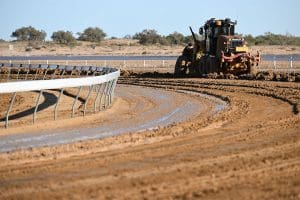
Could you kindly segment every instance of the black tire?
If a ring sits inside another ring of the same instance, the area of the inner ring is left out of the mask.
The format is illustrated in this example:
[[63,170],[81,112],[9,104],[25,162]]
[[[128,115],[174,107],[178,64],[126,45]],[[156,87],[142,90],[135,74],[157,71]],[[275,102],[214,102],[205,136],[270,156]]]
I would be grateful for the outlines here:
[[182,59],[182,56],[179,56],[177,59],[175,66],[174,73],[175,76],[179,76],[180,75]]
[[175,66],[174,72],[174,76],[181,76],[185,75],[187,70],[187,66],[186,66],[182,64],[183,62],[187,63],[186,59],[182,56],[179,56],[177,59]]
[[208,74],[210,70],[210,61],[209,57],[205,57],[204,66],[203,70],[204,68],[204,74]]

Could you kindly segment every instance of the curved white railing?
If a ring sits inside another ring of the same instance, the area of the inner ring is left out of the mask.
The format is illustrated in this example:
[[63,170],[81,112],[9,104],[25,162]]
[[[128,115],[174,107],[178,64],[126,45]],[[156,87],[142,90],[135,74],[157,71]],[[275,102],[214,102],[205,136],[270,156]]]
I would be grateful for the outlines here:
[[120,71],[118,70],[105,75],[104,75],[92,77],[76,78],[57,79],[51,80],[39,80],[23,81],[0,83],[0,94],[3,93],[7,93],[22,92],[39,90],[52,89],[56,89],[73,87],[88,86],[100,84],[117,79],[120,75]]
[[96,97],[94,99],[94,112],[102,110],[103,107],[106,108],[111,105],[114,95],[114,91],[118,78],[120,75],[120,70],[114,68],[89,66],[70,66],[48,65],[30,65],[0,64],[0,71],[1,78],[0,87],[0,95],[6,93],[12,93],[12,97],[5,116],[5,126],[7,129],[10,115],[17,93],[19,92],[40,91],[37,97],[33,114],[33,124],[36,119],[36,113],[38,109],[40,98],[44,90],[60,89],[60,94],[57,99],[54,112],[54,121],[57,117],[57,114],[59,101],[66,88],[78,88],[78,91],[72,105],[72,117],[74,116],[75,110],[75,104],[83,87],[88,87],[88,94],[85,99],[83,110],[83,115],[85,115],[87,110],[87,103],[92,93],[94,92]]

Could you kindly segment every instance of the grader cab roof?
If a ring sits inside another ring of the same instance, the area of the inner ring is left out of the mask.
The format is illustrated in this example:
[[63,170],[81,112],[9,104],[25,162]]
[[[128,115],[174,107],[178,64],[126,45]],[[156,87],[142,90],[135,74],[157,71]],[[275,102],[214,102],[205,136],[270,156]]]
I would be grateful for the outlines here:
[[234,30],[237,23],[236,21],[230,21],[232,20],[228,18],[224,19],[219,19],[211,18],[210,20],[206,21],[206,22],[203,27],[206,32],[210,30],[211,31],[216,30],[214,29],[219,29],[219,34],[228,35],[233,35],[235,34]]
[[211,18],[211,19],[206,21],[205,26],[212,26],[210,27],[219,26],[225,26],[228,25],[226,26],[230,25],[233,26],[237,24],[236,20],[235,22],[231,21],[231,19],[229,18],[223,19],[219,19]]

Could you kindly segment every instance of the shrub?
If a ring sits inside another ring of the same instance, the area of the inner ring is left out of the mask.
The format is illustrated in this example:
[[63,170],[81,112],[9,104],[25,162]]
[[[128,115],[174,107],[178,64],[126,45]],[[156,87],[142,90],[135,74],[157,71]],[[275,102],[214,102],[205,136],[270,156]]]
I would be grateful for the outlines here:
[[164,44],[166,41],[162,36],[158,34],[156,30],[150,29],[146,29],[139,33],[137,33],[131,38],[139,40],[139,43],[143,45],[152,44]]
[[184,35],[175,31],[174,33],[168,35],[166,38],[169,44],[176,45],[178,45],[184,43],[184,39],[185,39]]
[[78,32],[79,36],[78,40],[85,41],[95,42],[99,42],[103,40],[106,36],[106,33],[103,32],[103,30],[97,27],[90,27],[86,29],[85,29],[83,33],[79,33]]
[[254,37],[251,35],[244,35],[245,40],[247,41],[249,45],[298,45],[299,47],[300,43],[300,37],[296,36],[293,36],[289,34],[284,35],[271,33],[272,32],[268,32],[263,35],[261,35]]
[[50,37],[54,40],[53,41],[57,43],[71,46],[76,45],[76,40],[74,36],[73,37],[72,32],[68,31],[56,31],[58,32],[53,32],[52,36]]
[[11,37],[14,37],[18,39],[16,40],[23,41],[44,41],[46,36],[46,35],[45,31],[42,30],[40,31],[36,29],[31,26],[27,26],[29,27],[23,27],[15,30],[11,35]]

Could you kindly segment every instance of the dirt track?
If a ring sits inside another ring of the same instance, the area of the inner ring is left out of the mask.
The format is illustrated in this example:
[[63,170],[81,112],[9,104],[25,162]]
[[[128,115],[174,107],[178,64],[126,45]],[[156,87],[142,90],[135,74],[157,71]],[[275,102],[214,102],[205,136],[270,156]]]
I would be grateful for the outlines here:
[[300,84],[296,83],[195,79],[167,79],[131,78],[121,78],[120,83],[148,86],[171,90],[185,90],[210,94],[229,102],[229,108],[223,112],[215,115],[200,115],[192,120],[156,130],[139,133],[133,133],[111,138],[83,142],[50,148],[33,149],[0,155],[0,195],[3,199],[7,198],[12,199],[51,199],[55,198],[78,199],[224,199],[300,199],[300,118],[299,114],[300,106]]
[[[54,104],[45,100],[41,105],[45,108],[38,112],[38,124],[32,125],[32,112],[28,116],[20,117],[25,114],[16,113],[9,118],[14,118],[9,129],[0,129],[0,153],[5,152],[44,146],[63,144],[84,140],[106,138],[126,133],[154,129],[160,126],[166,126],[176,122],[185,121],[199,115],[211,115],[226,108],[226,103],[216,98],[212,98],[208,99],[204,97],[193,96],[164,90],[159,90],[152,88],[148,88],[136,86],[129,86],[121,85],[116,88],[116,99],[114,105],[111,109],[83,117],[77,112],[79,116],[70,120],[70,105],[72,105],[71,98],[64,95],[61,99],[62,104],[59,117],[60,121],[54,121],[53,116]],[[88,115],[92,109],[94,112],[94,105],[87,106]],[[32,93],[21,93],[24,100]],[[20,110],[21,105],[15,105],[15,110]],[[45,91],[44,94],[52,92],[55,95],[53,91]],[[60,124],[60,126],[54,126],[54,124]],[[20,125],[21,120],[24,124]]]

